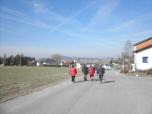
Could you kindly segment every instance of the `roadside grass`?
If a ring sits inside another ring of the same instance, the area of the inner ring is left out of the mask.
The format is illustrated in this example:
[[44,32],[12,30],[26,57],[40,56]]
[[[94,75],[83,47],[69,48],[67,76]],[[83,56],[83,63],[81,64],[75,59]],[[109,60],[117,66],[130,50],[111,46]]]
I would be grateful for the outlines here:
[[[70,78],[69,73],[69,68],[65,67],[38,67],[16,66],[4,66],[6,67],[0,66],[0,103],[15,98],[15,97],[31,93],[32,92],[43,88],[49,85],[57,84],[58,83],[62,81]],[[79,69],[78,71],[78,75],[81,75],[81,71]]]
[[152,77],[151,73],[149,76],[147,73],[143,72],[130,72],[124,75],[130,76],[134,76],[143,77]]
[[119,70],[114,70],[116,71],[123,76],[132,76],[145,77],[152,77],[152,75],[151,74],[147,74],[147,72],[140,72],[142,71],[135,72],[131,72],[131,71],[127,73],[121,73],[121,71]]

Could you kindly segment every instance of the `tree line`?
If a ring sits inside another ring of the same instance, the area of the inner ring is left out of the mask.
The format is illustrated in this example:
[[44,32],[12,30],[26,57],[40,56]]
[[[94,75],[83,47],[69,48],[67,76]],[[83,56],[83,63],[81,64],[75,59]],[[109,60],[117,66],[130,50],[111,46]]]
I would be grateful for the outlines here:
[[7,56],[5,53],[3,57],[0,56],[0,64],[3,64],[5,66],[11,66],[16,65],[17,66],[32,65],[36,65],[36,59],[33,57],[24,56],[23,54],[17,54],[14,56],[12,55],[7,57]]

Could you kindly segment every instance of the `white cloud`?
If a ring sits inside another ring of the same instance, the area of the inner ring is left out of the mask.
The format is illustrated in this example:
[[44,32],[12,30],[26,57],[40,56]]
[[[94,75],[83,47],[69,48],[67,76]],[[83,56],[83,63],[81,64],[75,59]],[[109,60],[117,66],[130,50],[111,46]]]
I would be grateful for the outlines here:
[[54,11],[53,12],[53,7],[51,6],[48,7],[45,3],[46,2],[40,1],[42,2],[38,1],[34,0],[34,1],[27,2],[30,3],[30,6],[31,4],[33,9],[31,9],[40,15],[37,16],[43,16],[40,14],[45,14],[45,17],[43,18],[49,18],[50,20],[54,20],[58,22],[60,22],[66,20],[66,17]]
[[137,21],[135,20],[130,20],[126,22],[121,24],[122,25],[119,25],[111,29],[109,29],[110,31],[115,32],[128,29],[136,25],[137,23]]
[[112,14],[116,9],[119,4],[119,0],[111,0],[103,1],[105,0],[100,0],[100,1],[96,3],[101,4],[93,17],[91,18],[89,23],[87,27],[89,28],[95,25],[97,25],[97,24],[102,22],[103,20],[104,19]]
[[[50,11],[49,16],[52,17],[59,22],[61,23],[63,23],[58,25],[56,26],[49,26],[51,25],[47,22],[39,20],[35,20],[31,18],[33,17],[27,16],[23,13],[19,11],[15,10],[8,9],[10,10],[7,9],[9,8],[5,8],[5,13],[7,13],[7,15],[5,14],[1,14],[0,17],[2,20],[3,18],[2,22],[6,20],[7,18],[7,20],[16,21],[16,22],[28,25],[35,27],[38,27],[43,29],[47,29],[51,31],[51,32],[55,31],[55,29],[59,28],[64,25],[63,24],[64,23],[65,25],[67,21],[65,23],[66,18],[57,13],[53,12],[51,12]],[[74,36],[80,38],[80,34],[79,34],[75,32],[69,32],[69,30],[67,29],[61,30],[63,29],[58,29],[57,31],[61,32],[70,36]],[[9,31],[5,29],[5,30],[1,28],[1,32],[11,32]],[[14,14],[16,14],[17,15],[12,15],[15,13],[13,12],[18,12]],[[23,17],[19,17],[22,15],[24,15]],[[29,19],[27,18],[23,18],[25,17],[29,17]],[[12,33],[14,32],[12,31],[11,31]],[[67,18],[68,21],[69,19]]]
[[35,11],[39,13],[41,13],[49,11],[49,9],[43,4],[39,2],[35,2],[35,0],[32,4]]
[[34,20],[32,21],[24,19],[22,19],[15,17],[3,15],[0,15],[0,18],[2,18],[14,21],[18,22],[29,25],[36,27],[38,27],[46,29],[52,29],[52,27],[45,23],[41,21]]
[[6,7],[2,7],[1,9],[1,13],[6,15],[7,14],[13,16],[15,16],[19,18],[19,17],[26,18],[28,17],[26,14],[21,12],[14,9],[11,9]]
[[[83,8],[78,11],[74,13],[70,16],[69,17],[63,16],[64,15],[58,13],[58,12],[53,11],[53,8],[47,7],[45,4],[45,2],[41,1],[42,2],[34,0],[31,1],[27,1],[28,4],[32,5],[33,9],[33,11],[37,12],[38,14],[36,15],[41,16],[43,16],[40,14],[45,14],[45,17],[43,18],[46,18],[50,20],[50,23],[48,20],[48,22],[40,20],[34,20],[31,22],[27,20],[20,20],[16,17],[15,19],[10,18],[10,19],[27,24],[40,27],[48,29],[50,29],[51,32],[57,31],[61,32],[70,36],[72,36],[84,39],[86,39],[81,37],[84,37],[77,32],[73,31],[72,30],[70,28],[76,27],[74,28],[81,28],[82,24],[82,23],[77,20],[76,17],[80,15],[86,11],[90,8],[96,3],[92,1]],[[65,29],[60,28],[62,27],[65,26],[64,28]],[[53,23],[51,22],[52,20],[53,22]],[[68,25],[66,26],[64,25]],[[70,29],[70,32],[69,31],[69,30]],[[71,27],[69,28],[68,27],[69,27]]]
[[151,13],[147,13],[134,18],[120,24],[115,26],[115,27],[109,29],[108,31],[114,32],[118,32],[131,29],[137,28],[137,26],[140,26],[141,29],[141,25],[142,26],[147,24],[146,21],[151,19],[152,17],[152,13],[150,12]]
[[139,32],[138,32],[132,35],[135,36],[148,35],[152,35],[152,29],[148,30],[146,30]]
[[75,18],[80,15],[93,6],[94,3],[92,2],[85,7],[74,13],[72,13],[74,14],[69,17],[66,17],[64,21],[63,19],[60,23],[59,25],[58,23],[58,25],[54,27],[53,31],[55,31],[59,28],[68,23],[71,21],[73,22],[73,20],[76,22],[78,22]]

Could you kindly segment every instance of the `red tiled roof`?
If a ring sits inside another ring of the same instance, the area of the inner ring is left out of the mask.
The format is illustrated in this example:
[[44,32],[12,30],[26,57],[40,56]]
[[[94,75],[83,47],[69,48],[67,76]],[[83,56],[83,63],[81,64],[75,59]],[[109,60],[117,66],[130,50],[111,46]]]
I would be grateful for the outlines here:
[[135,52],[136,52],[147,49],[148,48],[152,46],[152,37],[151,37],[147,39],[142,41],[135,44],[133,45],[137,47],[136,48]]

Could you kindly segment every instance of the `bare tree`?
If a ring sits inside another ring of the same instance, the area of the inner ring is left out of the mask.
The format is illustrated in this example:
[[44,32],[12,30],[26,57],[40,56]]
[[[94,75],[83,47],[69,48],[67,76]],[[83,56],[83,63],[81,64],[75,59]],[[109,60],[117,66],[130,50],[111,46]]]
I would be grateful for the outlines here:
[[127,40],[125,43],[124,48],[122,53],[123,63],[126,63],[128,66],[130,70],[131,61],[132,63],[133,60],[133,56],[132,52],[133,48],[132,44],[130,40]]
[[54,54],[51,56],[51,60],[52,58],[58,65],[60,63],[62,59],[62,55],[58,54]]
[[132,47],[133,49],[132,44],[130,40],[127,40],[124,47],[124,51],[127,57],[131,57],[132,55],[132,49],[133,51]]
[[19,66],[20,64],[20,57],[21,59],[20,54],[17,54],[14,58],[15,65]]
[[7,56],[8,55],[4,54],[3,61],[3,62],[4,67],[7,63]]
[[0,55],[0,64],[2,64],[2,57]]

